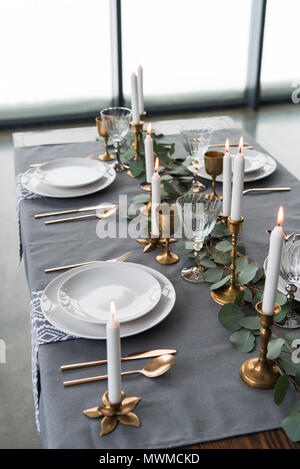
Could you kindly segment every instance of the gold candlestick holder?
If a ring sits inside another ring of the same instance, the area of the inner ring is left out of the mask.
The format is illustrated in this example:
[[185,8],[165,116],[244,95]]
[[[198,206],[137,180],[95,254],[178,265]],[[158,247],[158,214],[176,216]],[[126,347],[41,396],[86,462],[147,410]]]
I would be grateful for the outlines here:
[[[138,161],[136,160],[140,159],[139,148],[139,138],[141,138],[143,130],[143,122],[140,121],[138,124],[133,124],[135,123],[131,122],[131,126],[133,131],[134,137],[134,142],[133,147],[135,151],[135,155],[133,159],[133,161]],[[128,177],[135,178],[135,175],[134,177],[129,169],[127,172]]]
[[84,410],[83,414],[91,418],[102,418],[101,424],[100,437],[114,431],[119,422],[125,425],[140,427],[140,421],[137,415],[132,411],[142,399],[138,397],[125,397],[125,392],[121,390],[121,402],[117,404],[111,404],[108,395],[108,391],[106,391],[102,398],[103,406],[97,406]]
[[236,221],[232,220],[229,216],[228,221],[228,227],[232,235],[231,265],[230,266],[230,279],[229,283],[217,290],[211,291],[211,296],[216,303],[223,305],[229,303],[234,303],[236,297],[238,293],[245,288],[238,283],[237,283],[235,278],[236,272],[237,241],[238,235],[242,230],[243,216],[240,220]]
[[251,387],[261,389],[273,389],[280,374],[279,369],[272,360],[267,359],[267,346],[272,334],[271,328],[275,315],[279,313],[281,309],[278,303],[274,305],[274,315],[267,315],[262,312],[262,302],[260,302],[255,305],[257,311],[260,315],[260,321],[262,326],[260,330],[260,336],[261,344],[259,357],[249,359],[243,363],[240,369],[240,375],[243,381]]
[[134,145],[135,155],[133,159],[135,161],[139,159],[140,158],[139,151],[139,138],[141,134],[141,132],[143,128],[143,122],[140,121],[138,124],[133,124],[135,123],[131,122],[131,126],[133,131],[134,137]]
[[207,151],[204,156],[205,165],[205,169],[208,174],[212,176],[212,189],[211,193],[206,195],[206,199],[211,198],[213,201],[216,197],[222,200],[222,195],[216,193],[215,189],[216,179],[218,175],[222,174],[223,170],[223,162],[224,152],[214,150],[210,151]]
[[97,116],[95,120],[96,120],[96,123],[99,136],[101,136],[104,140],[105,149],[105,153],[101,155],[98,156],[98,159],[102,161],[110,161],[114,159],[115,157],[108,152],[108,139],[109,137],[107,133],[101,117],[102,116]]
[[[174,234],[175,228],[175,206],[171,204],[161,204],[168,207],[168,213],[164,215],[163,210],[159,210],[159,218],[160,244],[161,244],[160,248],[163,248],[164,252],[156,257],[157,262],[163,265],[170,265],[178,262],[179,258],[177,254],[171,252],[170,247],[170,237]],[[164,231],[164,224],[165,226],[164,220],[167,220],[167,225],[169,229],[168,236],[166,237],[161,237],[165,234]],[[172,242],[177,241],[173,239]]]

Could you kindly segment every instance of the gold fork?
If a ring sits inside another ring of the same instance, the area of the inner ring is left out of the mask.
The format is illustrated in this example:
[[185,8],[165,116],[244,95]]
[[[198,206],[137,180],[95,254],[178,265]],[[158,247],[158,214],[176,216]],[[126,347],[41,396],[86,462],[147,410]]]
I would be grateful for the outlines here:
[[131,255],[131,252],[126,252],[126,253],[116,258],[104,261],[99,260],[80,263],[75,264],[71,265],[67,265],[58,267],[48,268],[43,271],[47,273],[59,271],[74,268],[98,263],[115,262],[123,262],[127,260]]

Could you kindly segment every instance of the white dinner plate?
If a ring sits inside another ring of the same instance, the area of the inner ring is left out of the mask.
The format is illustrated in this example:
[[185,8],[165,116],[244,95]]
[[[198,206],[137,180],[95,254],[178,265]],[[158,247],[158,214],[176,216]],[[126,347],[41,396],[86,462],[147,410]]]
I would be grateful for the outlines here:
[[[51,281],[45,289],[41,297],[41,309],[47,320],[57,328],[68,334],[89,339],[106,339],[106,325],[85,322],[71,317],[60,307],[57,301],[57,293],[63,282],[73,275],[73,271],[69,271],[62,274]],[[167,317],[175,304],[176,296],[175,290],[171,282],[163,275],[159,272],[151,268],[139,264],[140,268],[154,276],[160,284],[161,288],[161,297],[157,305],[147,314],[135,320],[125,323],[120,324],[120,331],[121,337],[126,337],[141,333],[155,326]],[[85,266],[77,268],[78,271],[91,269],[95,266]]]
[[93,183],[101,179],[107,170],[107,166],[103,163],[97,160],[82,158],[77,158],[63,158],[50,161],[42,164],[36,168],[36,175],[48,185],[61,188],[75,188],[85,186]]
[[[259,162],[259,168],[245,172],[244,182],[250,182],[259,180],[264,178],[270,175],[275,171],[277,167],[277,163],[272,157],[265,153],[260,152],[256,150],[251,150],[243,149],[246,157],[246,161],[252,159]],[[211,180],[211,176],[207,174],[204,165],[199,168],[198,175],[202,178]],[[186,167],[192,173],[195,171],[192,165]],[[222,175],[220,175],[215,179],[220,182],[223,180]],[[256,167],[253,165],[257,163],[251,163],[251,167],[254,168]],[[247,163],[249,170],[250,166],[250,163]]]
[[[277,288],[279,292],[283,293],[285,296],[287,293],[286,289],[285,291],[286,281],[281,277],[283,276],[279,275],[278,286]],[[298,288],[295,294],[295,300],[300,301],[300,289]],[[265,273],[266,275],[266,269],[268,256],[265,260],[263,265]]]
[[70,188],[54,187],[47,184],[37,176],[36,172],[36,168],[30,168],[27,172],[22,175],[21,182],[23,187],[31,192],[44,196],[48,197],[59,198],[70,198],[79,197],[95,193],[108,187],[115,180],[116,176],[115,170],[111,167],[107,166],[107,170],[101,179],[97,181],[92,184],[76,188]]
[[161,295],[161,288],[159,282],[150,274],[139,267],[130,263],[103,263],[97,265],[92,269],[86,271],[76,272],[64,282],[58,292],[58,303],[65,311],[73,317],[90,322],[106,324],[110,317],[110,303],[112,299],[115,303],[119,323],[130,321],[142,316],[155,307],[159,300]]

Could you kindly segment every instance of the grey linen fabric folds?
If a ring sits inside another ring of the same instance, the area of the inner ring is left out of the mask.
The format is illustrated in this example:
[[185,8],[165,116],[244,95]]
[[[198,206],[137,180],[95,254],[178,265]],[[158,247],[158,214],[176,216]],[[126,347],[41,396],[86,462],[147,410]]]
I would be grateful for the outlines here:
[[[124,378],[121,386],[128,396],[140,396],[142,400],[136,409],[142,425],[139,429],[121,425],[111,434],[104,437],[99,436],[100,420],[88,418],[81,413],[83,409],[97,405],[107,387],[106,381],[67,388],[63,388],[63,380],[106,373],[105,366],[63,373],[58,370],[61,364],[106,358],[106,341],[76,339],[41,345],[38,350],[40,392],[39,396],[41,435],[45,448],[167,448],[277,428],[287,412],[287,408],[293,396],[292,391],[282,406],[278,407],[273,403],[272,391],[261,391],[248,388],[239,378],[239,367],[246,358],[257,355],[257,350],[248,355],[242,355],[234,349],[229,340],[230,333],[222,328],[217,317],[219,306],[212,301],[207,284],[193,285],[183,281],[179,272],[188,259],[182,257],[177,265],[161,266],[155,260],[156,252],[144,254],[142,247],[132,239],[99,239],[96,235],[96,219],[45,227],[43,220],[33,220],[36,213],[84,206],[102,202],[117,202],[119,194],[127,194],[129,203],[133,196],[140,193],[137,180],[122,174],[103,192],[78,199],[52,199],[48,198],[24,199],[19,204],[21,236],[28,283],[32,292],[41,291],[57,274],[45,274],[43,268],[91,260],[113,258],[129,250],[133,253],[130,261],[150,266],[166,275],[174,285],[177,297],[174,309],[163,322],[147,332],[122,340],[122,354],[126,354],[156,348],[172,347],[178,350],[174,367],[163,377],[151,379],[137,375]],[[267,179],[246,185],[249,187],[292,186],[292,192],[255,194],[244,197],[243,206],[244,223],[241,238],[246,245],[248,254],[261,265],[267,254],[267,237],[265,231],[274,227],[278,205],[285,205],[286,226],[299,227],[299,214],[300,186],[298,180],[279,164],[277,171]],[[97,154],[102,150],[102,142],[92,142],[19,148],[15,149],[16,165],[16,176],[28,169],[29,164],[56,158]],[[237,142],[242,130],[215,131],[214,141],[222,143],[227,136]],[[122,370],[135,369],[144,365],[147,361],[123,362]],[[184,152],[179,136],[168,136],[167,141],[176,141],[176,154]],[[251,137],[244,134],[248,143],[255,143]]]

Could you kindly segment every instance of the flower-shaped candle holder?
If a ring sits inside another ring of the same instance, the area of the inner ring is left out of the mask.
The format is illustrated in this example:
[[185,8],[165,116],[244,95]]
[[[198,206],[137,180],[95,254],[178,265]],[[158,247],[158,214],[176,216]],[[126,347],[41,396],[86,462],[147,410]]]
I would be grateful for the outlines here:
[[99,418],[103,417],[101,423],[100,436],[110,433],[117,427],[118,422],[129,426],[140,427],[140,421],[136,414],[132,412],[132,411],[140,401],[142,399],[138,397],[125,397],[125,392],[121,390],[121,402],[118,404],[111,404],[108,397],[108,391],[106,391],[102,398],[103,406],[97,406],[84,410],[83,414],[91,418]]

